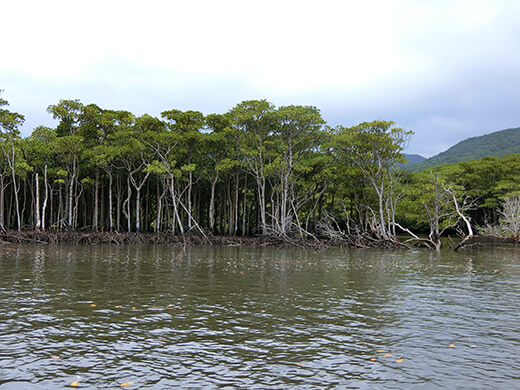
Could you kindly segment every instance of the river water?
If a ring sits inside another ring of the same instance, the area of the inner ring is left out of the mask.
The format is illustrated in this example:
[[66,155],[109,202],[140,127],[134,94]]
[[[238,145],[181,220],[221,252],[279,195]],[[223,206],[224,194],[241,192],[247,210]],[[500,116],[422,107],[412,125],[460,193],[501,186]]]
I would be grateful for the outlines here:
[[520,252],[509,246],[474,247],[457,254],[447,249],[441,253],[419,250],[396,251],[331,249],[320,252],[292,249],[233,247],[180,248],[169,246],[137,246],[5,245],[0,248],[0,389],[53,389],[75,384],[82,388],[172,388],[319,388],[404,389],[458,388],[463,389],[520,388]]

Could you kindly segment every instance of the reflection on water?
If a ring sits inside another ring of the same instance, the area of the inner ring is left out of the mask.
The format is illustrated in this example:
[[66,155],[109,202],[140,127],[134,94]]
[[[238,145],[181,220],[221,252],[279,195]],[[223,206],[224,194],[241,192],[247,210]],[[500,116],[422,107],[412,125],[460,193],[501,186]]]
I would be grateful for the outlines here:
[[452,252],[353,250],[331,249],[320,253],[290,249],[215,247],[183,249],[167,246],[27,246],[2,246],[0,254],[0,389],[29,388],[62,388],[78,378],[82,387],[109,388],[131,381],[130,388],[206,387],[282,388],[293,386],[304,388],[422,388],[512,388],[520,386],[520,343],[518,314],[520,307],[520,264],[515,248],[501,246],[473,248],[458,255]]

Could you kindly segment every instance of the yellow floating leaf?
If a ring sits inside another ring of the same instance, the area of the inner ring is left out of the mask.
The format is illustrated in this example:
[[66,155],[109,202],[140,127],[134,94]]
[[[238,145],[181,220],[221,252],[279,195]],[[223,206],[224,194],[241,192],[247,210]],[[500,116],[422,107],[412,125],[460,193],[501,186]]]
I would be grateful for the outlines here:
[[450,349],[451,348],[455,347],[455,344],[449,344]]
[[168,309],[171,310],[175,309],[175,307],[173,306],[168,306]]
[[152,306],[152,309],[157,309],[157,306]]
[[384,352],[384,349],[378,349],[375,351],[380,352]]
[[79,386],[79,382],[77,381],[75,381],[71,383],[70,384],[69,386],[73,387],[77,387]]
[[381,315],[377,315],[377,318],[381,318],[382,316]]
[[125,382],[120,385],[122,387],[126,387],[131,385],[135,382],[130,381],[129,382]]
[[390,357],[393,355],[389,353],[385,353],[384,356],[386,357]]
[[116,305],[115,308],[117,309],[121,308],[121,305]]
[[370,358],[370,361],[375,361],[378,359],[374,358]]
[[397,363],[401,363],[405,360],[403,359],[400,359],[396,360]]
[[136,307],[134,306],[133,305],[132,310],[136,310]]
[[93,303],[89,305],[92,307],[96,307],[96,304]]
[[296,365],[300,366],[304,366],[303,365],[302,363],[296,363]]
[[347,284],[349,283],[346,281],[342,283]]
[[168,340],[165,338],[159,338],[161,339],[159,340],[164,342]]
[[182,310],[184,308],[181,306],[177,309]]
[[388,295],[388,296],[392,296],[394,294],[391,293],[389,294]]
[[51,358],[52,359],[60,359],[60,356],[56,355],[52,355]]

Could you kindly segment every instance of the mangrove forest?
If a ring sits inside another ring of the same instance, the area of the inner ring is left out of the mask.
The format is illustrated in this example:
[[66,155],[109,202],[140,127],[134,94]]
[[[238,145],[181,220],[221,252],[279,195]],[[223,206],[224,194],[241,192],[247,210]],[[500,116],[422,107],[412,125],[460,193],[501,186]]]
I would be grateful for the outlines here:
[[27,138],[19,135],[25,116],[9,110],[6,99],[0,99],[0,229],[4,239],[19,232],[154,234],[178,237],[199,236],[210,242],[212,237],[262,237],[289,243],[332,241],[354,246],[400,246],[423,245],[430,248],[440,248],[442,235],[459,236],[453,247],[461,247],[476,233],[516,239],[520,228],[520,175],[520,155],[513,154],[500,158],[492,157],[436,167],[420,172],[407,172],[401,169],[406,162],[402,154],[413,132],[397,127],[393,121],[376,120],[349,127],[327,125],[316,107],[298,105],[277,107],[265,100],[243,101],[225,113],[205,115],[198,111],[166,110],[158,117],[145,114],[137,116],[128,111],[108,109],[74,100],[62,100],[48,107],[48,113],[58,122],[55,128],[39,126]]

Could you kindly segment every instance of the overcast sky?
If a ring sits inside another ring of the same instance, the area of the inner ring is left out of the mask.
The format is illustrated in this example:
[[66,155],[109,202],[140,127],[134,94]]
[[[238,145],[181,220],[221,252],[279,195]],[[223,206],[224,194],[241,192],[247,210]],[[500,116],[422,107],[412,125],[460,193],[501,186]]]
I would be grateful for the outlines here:
[[328,124],[349,126],[377,119],[391,120],[415,133],[407,152],[431,156],[466,138],[520,125],[520,1],[514,0],[356,1],[271,1],[183,0],[112,1],[4,0],[1,7],[0,88],[12,109],[25,115],[24,135],[29,135],[36,125],[55,125],[45,107],[62,99],[79,99],[84,103],[95,103],[103,108],[124,109],[140,115],[145,112],[154,115],[171,108],[199,110],[206,114],[226,111],[242,100],[264,98],[278,105],[298,104],[318,106]]

